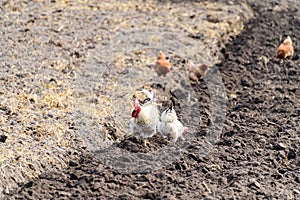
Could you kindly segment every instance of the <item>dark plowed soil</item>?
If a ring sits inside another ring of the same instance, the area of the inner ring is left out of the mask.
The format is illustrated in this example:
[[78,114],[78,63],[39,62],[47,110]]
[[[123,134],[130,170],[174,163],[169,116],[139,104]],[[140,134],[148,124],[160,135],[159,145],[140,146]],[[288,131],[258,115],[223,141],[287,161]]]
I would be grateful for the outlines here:
[[[198,146],[202,144],[201,138],[205,136],[206,132],[200,130],[195,139],[183,154],[171,164],[147,173],[140,174],[117,171],[102,164],[95,157],[84,150],[80,152],[80,158],[72,160],[66,168],[60,171],[50,171],[21,186],[6,198],[27,199],[173,199],[300,199],[300,92],[299,88],[300,74],[300,17],[297,6],[291,2],[286,8],[276,6],[276,1],[265,3],[249,3],[256,13],[254,19],[245,25],[245,30],[232,40],[222,51],[223,57],[220,64],[213,66],[211,70],[219,69],[225,87],[227,99],[227,111],[222,133],[211,150],[206,156],[200,155]],[[292,60],[275,60],[276,48],[288,34],[292,38],[295,48],[295,54]],[[206,88],[205,79],[193,85],[194,89],[198,95],[199,100],[207,102],[202,93]],[[210,125],[209,120],[203,118],[204,124]],[[134,145],[135,140],[131,139],[129,145]],[[210,109],[204,105],[201,109]]]

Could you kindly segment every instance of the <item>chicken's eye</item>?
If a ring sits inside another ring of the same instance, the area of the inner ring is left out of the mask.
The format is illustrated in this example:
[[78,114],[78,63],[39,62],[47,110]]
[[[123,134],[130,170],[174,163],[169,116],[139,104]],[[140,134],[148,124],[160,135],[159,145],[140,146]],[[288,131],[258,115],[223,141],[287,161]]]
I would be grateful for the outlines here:
[[146,98],[143,102],[143,104],[144,104],[151,101],[151,99],[150,98]]

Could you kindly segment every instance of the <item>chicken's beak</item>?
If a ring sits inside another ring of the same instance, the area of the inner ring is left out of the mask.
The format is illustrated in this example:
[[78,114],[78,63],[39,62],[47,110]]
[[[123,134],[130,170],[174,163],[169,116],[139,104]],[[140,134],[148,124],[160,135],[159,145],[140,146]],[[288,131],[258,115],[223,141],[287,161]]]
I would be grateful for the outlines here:
[[172,105],[166,110],[172,112],[172,108],[173,109]]

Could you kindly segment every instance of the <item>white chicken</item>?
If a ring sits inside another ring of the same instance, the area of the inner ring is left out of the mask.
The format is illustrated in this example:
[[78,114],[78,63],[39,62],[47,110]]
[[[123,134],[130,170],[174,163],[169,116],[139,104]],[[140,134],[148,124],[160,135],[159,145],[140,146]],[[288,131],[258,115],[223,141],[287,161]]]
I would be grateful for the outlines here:
[[162,135],[165,138],[169,137],[174,143],[180,138],[181,140],[185,140],[185,139],[182,134],[186,134],[188,130],[188,128],[183,126],[183,124],[179,121],[176,113],[172,106],[169,107],[169,108],[164,111],[163,112],[161,116],[161,122],[159,123],[158,130]]
[[[130,121],[130,127],[131,131],[129,135],[134,135],[145,139],[154,136],[157,132],[157,127],[159,123],[159,111],[156,105],[153,101],[153,93],[150,92],[146,90],[142,90],[143,93],[148,97],[148,101],[144,105],[140,105],[138,98],[134,98],[134,109],[132,112],[132,117]],[[146,146],[146,139],[145,141],[144,140]]]

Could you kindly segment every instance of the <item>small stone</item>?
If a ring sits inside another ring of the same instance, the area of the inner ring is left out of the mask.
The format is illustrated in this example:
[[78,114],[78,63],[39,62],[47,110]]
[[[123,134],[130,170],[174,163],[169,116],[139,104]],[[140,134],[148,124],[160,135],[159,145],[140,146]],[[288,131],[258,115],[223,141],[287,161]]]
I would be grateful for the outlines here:
[[293,192],[297,194],[300,194],[300,191],[297,189],[293,189]]
[[9,188],[7,187],[5,187],[5,191],[4,189],[3,193],[8,195],[10,192],[9,193]]
[[252,184],[257,180],[254,178],[250,178],[249,181],[250,184]]
[[257,188],[260,188],[261,186],[259,182],[255,181],[254,184]]
[[235,148],[237,148],[241,147],[241,143],[237,142],[235,142],[234,145]]
[[187,96],[185,94],[182,90],[178,89],[174,89],[176,90],[170,91],[172,95],[173,96],[178,99],[183,99]]
[[66,197],[70,197],[73,195],[69,192],[64,191],[60,191],[59,194],[59,196]]
[[259,182],[258,181],[257,182],[255,178],[251,178],[249,179],[250,185],[249,183],[250,186],[253,185],[258,188],[262,187],[261,186]]
[[95,190],[99,190],[100,187],[101,189],[101,184],[97,182],[93,184],[93,189]]
[[8,137],[4,135],[0,135],[0,142],[5,143],[5,142],[7,138]]
[[251,87],[252,85],[250,81],[248,79],[244,78],[241,80],[241,85],[245,87]]
[[278,146],[284,149],[286,149],[286,145],[282,143],[277,144],[280,145]]
[[299,175],[295,177],[295,181],[298,183],[300,183],[300,176]]
[[230,98],[232,99],[236,99],[237,98],[237,94],[232,93],[231,95],[230,93]]
[[219,179],[219,183],[221,183],[225,185],[228,184],[227,179],[224,177],[220,177]]
[[288,160],[295,159],[296,159],[296,155],[295,151],[290,149],[287,156]]
[[282,143],[277,143],[279,144],[274,144],[274,149],[277,150],[277,151],[286,149],[286,145],[285,145]]
[[260,143],[266,143],[266,139],[262,137],[263,138],[259,138]]

